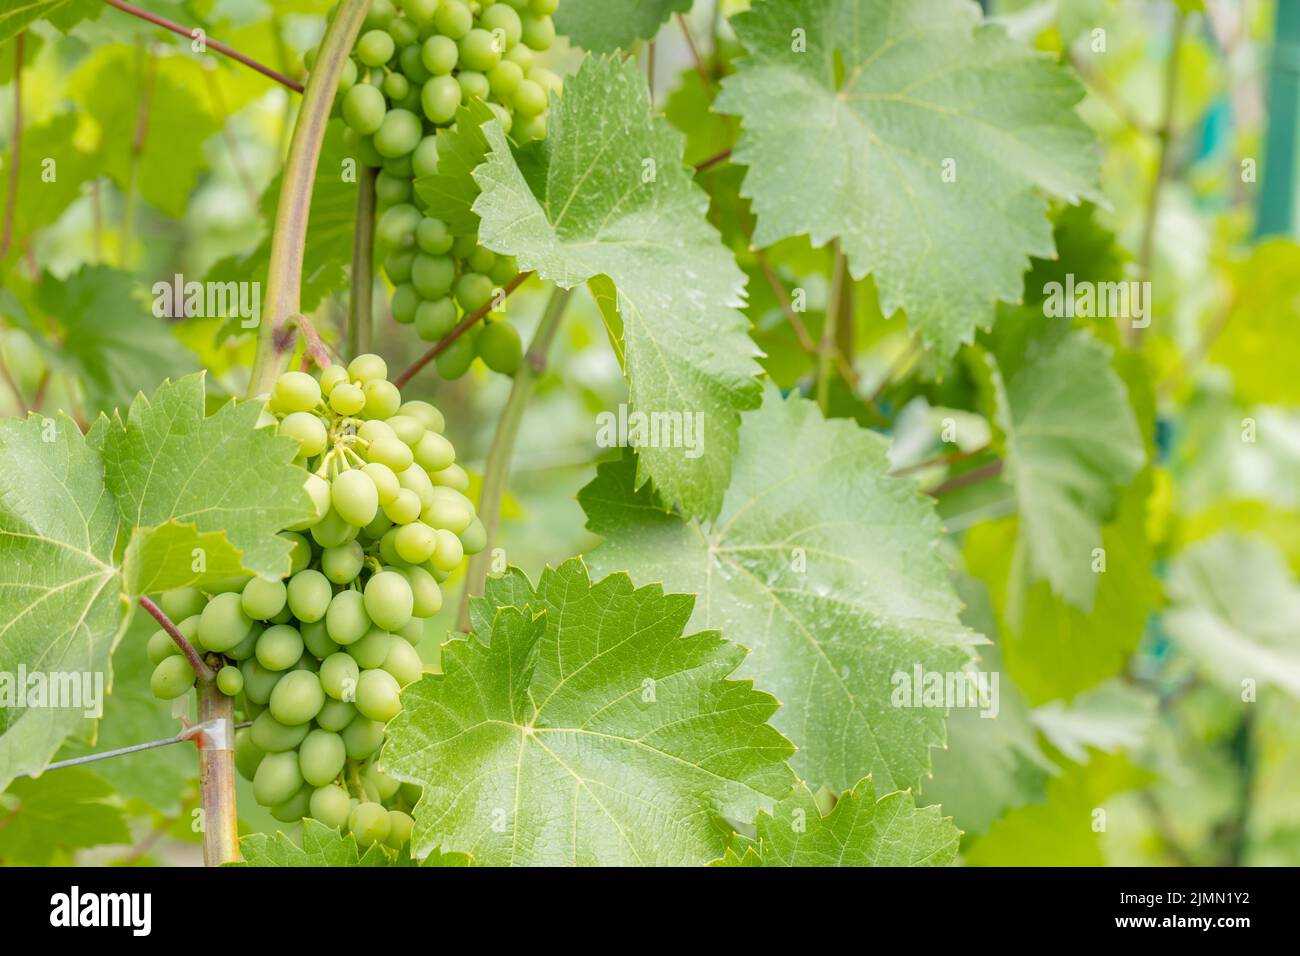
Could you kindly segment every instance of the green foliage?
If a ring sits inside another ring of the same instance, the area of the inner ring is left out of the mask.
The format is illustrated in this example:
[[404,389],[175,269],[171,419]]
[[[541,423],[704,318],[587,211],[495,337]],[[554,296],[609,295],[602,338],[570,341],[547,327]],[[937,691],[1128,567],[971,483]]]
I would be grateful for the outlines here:
[[557,30],[570,38],[573,43],[594,53],[608,53],[618,49],[629,49],[635,41],[652,39],[666,20],[675,12],[688,12],[692,6],[691,0],[567,0],[559,5],[555,15]]
[[111,803],[113,787],[89,771],[79,768],[72,768],[35,778],[16,781],[0,798],[0,811],[7,825],[0,829],[0,862],[11,865],[50,865],[59,851],[129,843],[131,837],[121,810]]

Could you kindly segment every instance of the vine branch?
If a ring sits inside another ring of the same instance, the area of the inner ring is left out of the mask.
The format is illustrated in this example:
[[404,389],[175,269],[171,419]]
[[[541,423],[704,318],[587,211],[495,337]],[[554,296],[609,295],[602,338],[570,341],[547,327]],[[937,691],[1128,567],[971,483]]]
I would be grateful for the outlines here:
[[676,20],[685,39],[696,71],[700,76],[706,87],[712,84],[712,79],[707,69],[684,14],[679,12],[675,14]]
[[951,477],[924,492],[933,497],[938,497],[945,493],[969,486],[997,476],[1002,473],[1004,466],[1003,460],[999,459],[978,467]]
[[841,316],[841,308],[845,291],[847,263],[838,241],[833,242],[833,262],[831,284],[819,347],[816,380],[816,398],[823,415],[828,415],[829,401],[830,372],[836,350],[837,330]]
[[186,659],[200,681],[210,684],[215,678],[215,674],[184,635],[180,632],[164,611],[149,598],[142,595],[139,599],[140,606],[152,616],[172,639]]
[[[296,92],[303,93],[304,89],[302,84],[226,45],[205,35],[203,41],[206,46],[254,70]],[[122,0],[104,0],[107,4],[124,12],[192,40],[197,38],[198,29],[187,27]]]
[[348,347],[350,358],[369,351],[373,328],[374,241],[377,169],[365,167],[358,185],[358,192],[353,240],[348,335]]

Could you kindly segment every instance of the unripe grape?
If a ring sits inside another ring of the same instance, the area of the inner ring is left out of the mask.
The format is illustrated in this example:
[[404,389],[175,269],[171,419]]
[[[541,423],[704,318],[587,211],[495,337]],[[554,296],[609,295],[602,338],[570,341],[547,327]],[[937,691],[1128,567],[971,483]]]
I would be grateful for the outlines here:
[[361,63],[371,67],[381,67],[394,55],[396,48],[393,37],[387,33],[380,30],[370,30],[360,36],[355,45],[355,52]]
[[397,285],[408,283],[416,250],[412,249],[400,249],[391,251],[384,259],[384,270],[390,279]]
[[532,50],[540,52],[549,49],[555,41],[555,28],[550,16],[526,16],[522,18],[522,28],[521,39],[523,44]]
[[375,150],[385,157],[399,157],[408,155],[418,144],[422,136],[422,128],[419,118],[413,113],[404,109],[394,108],[386,113],[380,127],[374,134]]
[[348,827],[358,842],[363,847],[382,842],[387,838],[389,831],[388,811],[379,803],[365,802],[360,804],[351,811]]
[[[395,414],[386,419],[386,423],[398,438],[410,447],[414,448],[427,431],[422,422],[411,416]],[[396,477],[394,473],[394,484],[396,484]]]
[[382,505],[381,510],[374,520],[361,531],[369,543],[380,540],[392,527],[393,523],[382,510]]
[[233,697],[241,693],[244,685],[244,679],[240,670],[236,666],[226,665],[217,672],[216,683],[218,688],[223,694]]
[[312,412],[321,401],[321,392],[319,384],[311,375],[300,371],[289,371],[280,375],[274,384],[271,401],[272,408],[280,412]]
[[401,281],[395,289],[390,305],[390,309],[394,320],[400,324],[408,325],[414,322],[416,312],[421,302],[419,294],[409,282]]
[[504,321],[497,321],[486,324],[477,342],[478,353],[488,368],[502,374],[512,375],[517,371],[521,363],[523,354],[522,343],[518,332],[511,323]]
[[246,780],[252,781],[258,767],[266,754],[252,740],[250,728],[244,728],[237,731],[235,735],[235,764],[237,772]]
[[429,618],[440,611],[443,603],[442,594],[437,582],[430,572],[421,567],[406,568],[405,575],[412,590],[412,612],[415,617]]
[[188,662],[183,656],[175,655],[164,658],[155,668],[150,679],[150,689],[157,698],[164,700],[171,700],[181,696],[194,686],[196,677]]
[[372,478],[360,469],[350,469],[339,474],[331,484],[331,499],[334,510],[349,524],[359,528],[368,524],[373,520],[379,505],[378,493]]
[[475,312],[491,303],[494,291],[494,286],[489,276],[476,273],[467,273],[457,280],[455,288],[455,299],[467,313]]
[[527,72],[527,78],[537,83],[548,93],[554,93],[558,96],[562,94],[563,86],[562,81],[559,76],[547,68],[539,66],[533,66]]
[[310,786],[303,786],[288,800],[269,809],[272,817],[281,822],[290,823],[299,821],[307,814],[310,804],[310,796],[313,791]]
[[322,787],[331,783],[341,772],[346,761],[346,751],[342,738],[334,733],[318,729],[308,734],[299,748],[299,761],[300,771],[305,781],[315,787]]
[[303,783],[298,764],[297,754],[289,752],[269,753],[261,762],[254,777],[254,795],[259,804],[266,806],[276,806],[288,800],[295,795]]
[[545,114],[538,115],[522,119],[514,124],[512,131],[516,142],[524,143],[534,140],[540,140],[545,138],[547,130],[547,122]]
[[291,546],[290,555],[291,566],[290,575],[295,574],[305,568],[310,562],[312,555],[310,544],[304,536],[294,532],[281,532],[279,536],[288,542]]
[[455,78],[449,75],[436,75],[424,84],[421,93],[421,106],[426,117],[433,123],[439,125],[450,123],[454,118],[461,101],[462,93],[461,87]]
[[322,729],[341,734],[344,730],[357,716],[355,706],[350,702],[328,698],[316,718],[317,725]]
[[346,368],[352,382],[362,384],[375,380],[386,379],[388,372],[387,364],[381,356],[371,353],[367,353],[356,356],[351,361]]
[[456,78],[462,93],[462,102],[467,103],[471,100],[476,99],[486,100],[490,93],[490,85],[485,74],[475,71],[466,70],[457,74]]
[[344,93],[355,85],[358,78],[358,69],[354,60],[350,59],[345,60],[339,80],[338,89],[338,93]]
[[416,234],[416,242],[420,249],[429,256],[442,256],[451,250],[454,240],[444,222],[439,219],[425,216],[417,227]]
[[320,681],[323,689],[331,698],[342,701],[350,701],[354,699],[357,680],[359,676],[359,665],[350,653],[340,652],[330,655],[321,662]]
[[320,385],[322,396],[327,398],[334,387],[340,384],[348,382],[349,378],[346,368],[342,365],[332,364],[321,370]]
[[387,466],[399,476],[412,466],[413,456],[412,450],[396,437],[396,435],[382,437],[371,442],[365,453],[367,459],[372,462],[378,462]]
[[435,499],[434,487],[426,471],[418,466],[411,466],[404,470],[397,472],[398,479],[403,488],[413,491],[419,498],[422,509],[432,504]]
[[456,257],[462,259],[467,259],[477,247],[478,243],[477,235],[470,234],[458,236],[454,239],[453,248],[453,252]]
[[504,36],[506,48],[512,47],[520,42],[522,37],[522,22],[518,13],[507,4],[497,3],[484,9],[480,17],[483,28],[490,32],[501,30]]
[[380,627],[389,632],[399,629],[408,622],[412,614],[413,599],[409,583],[402,575],[391,571],[381,571],[370,578],[364,589],[364,603],[366,611],[372,621]]
[[[419,38],[419,30],[415,23],[403,16],[397,16],[389,25],[387,32],[393,38],[395,45],[399,48],[405,47],[417,42]],[[405,3],[402,8],[405,12]]]
[[309,802],[309,815],[329,828],[340,829],[347,824],[351,811],[351,803],[348,793],[341,787],[333,784],[321,787],[313,792]]
[[486,531],[480,519],[476,516],[468,527],[457,535],[462,543],[465,554],[472,555],[481,552],[486,546],[487,540]]
[[[412,247],[415,241],[415,231],[423,216],[415,206],[410,204],[399,204],[389,208],[378,219],[376,225],[376,237],[387,248],[391,249]],[[353,382],[360,381],[354,378]]]
[[401,489],[394,500],[382,506],[385,514],[396,524],[405,525],[418,520],[421,510],[421,502],[416,493],[408,489]]
[[342,102],[341,110],[345,123],[359,134],[364,136],[373,134],[380,128],[387,111],[383,93],[375,87],[365,83],[357,83],[345,93]]
[[291,530],[303,530],[311,528],[321,520],[329,510],[329,485],[324,479],[317,475],[309,472],[304,480],[304,487],[312,507],[312,515],[307,519],[292,526]]
[[424,619],[413,616],[410,622],[396,633],[412,646],[418,645],[424,639],[425,625]]
[[330,406],[338,415],[351,416],[361,411],[364,406],[365,399],[361,388],[353,383],[338,385],[332,392],[329,399]]
[[391,529],[379,540],[379,552],[383,562],[387,566],[400,567],[406,564],[397,552],[395,546],[396,535],[401,526],[396,526]]
[[445,487],[434,487],[433,492],[433,502],[422,510],[421,519],[435,528],[445,528],[458,535],[469,527],[475,516],[473,505],[465,495],[453,489]]
[[450,571],[459,565],[464,557],[464,545],[457,535],[446,529],[439,529],[435,532],[436,540],[436,548],[431,558],[434,565],[441,570]]
[[535,116],[544,112],[548,104],[547,94],[543,87],[535,81],[530,79],[523,79],[515,88],[512,98],[512,102],[516,110],[525,117]]
[[241,595],[241,608],[247,617],[254,620],[268,620],[276,615],[285,607],[287,599],[287,589],[282,581],[253,577],[245,587]]
[[202,612],[196,633],[199,641],[208,650],[222,652],[234,647],[243,641],[253,626],[251,618],[242,610],[240,593],[228,592],[214,596]]
[[414,400],[404,403],[398,410],[399,414],[416,418],[421,421],[428,430],[442,433],[445,427],[444,415],[434,406],[424,401]]
[[527,71],[533,63],[535,59],[535,54],[525,45],[522,42],[511,47],[505,54],[503,59],[515,63]]
[[435,366],[439,375],[443,378],[449,380],[454,380],[459,378],[467,372],[475,357],[476,353],[473,342],[468,336],[463,335],[456,340],[440,355],[435,360]]
[[395,438],[396,434],[386,421],[375,418],[368,418],[357,428],[357,436],[365,442],[372,442],[381,438]]
[[420,26],[433,23],[435,14],[438,4],[437,0],[403,0],[403,11],[412,22]]
[[461,0],[441,0],[434,16],[434,22],[439,33],[454,40],[459,40],[469,33],[473,25],[473,16],[468,6]]
[[473,28],[459,41],[459,61],[465,69],[484,72],[495,66],[500,60],[504,47],[490,31],[480,28]]
[[414,824],[413,818],[405,812],[398,810],[389,810],[387,814],[388,833],[383,842],[392,849],[399,849],[407,844],[410,840],[413,832]]
[[322,520],[313,525],[310,531],[313,540],[323,548],[329,548],[338,547],[354,539],[359,531],[359,527],[351,524],[341,516],[331,507]]
[[400,392],[396,386],[385,380],[377,379],[364,383],[363,390],[366,400],[364,412],[367,416],[377,419],[383,419],[395,413],[401,402]]
[[490,273],[490,278],[496,283],[503,286],[512,280],[519,270],[517,262],[513,256],[498,256]]
[[359,713],[341,733],[349,759],[357,760],[365,759],[375,752],[383,742],[385,733],[383,724]]
[[394,548],[398,556],[404,561],[411,564],[420,564],[428,560],[434,555],[437,544],[436,532],[430,527],[419,522],[413,522],[398,529],[394,537]]
[[403,687],[419,679],[423,672],[423,665],[419,655],[411,643],[402,639],[393,639],[389,641],[387,654],[381,665],[382,669],[392,675],[399,685]]
[[201,613],[206,605],[208,599],[196,588],[179,588],[164,592],[160,597],[158,604],[170,620],[178,622]]
[[[376,196],[380,205],[386,206],[410,202],[413,196],[411,179],[396,176],[387,172],[380,172],[375,183]],[[387,258],[385,264],[385,271],[393,278],[392,271],[387,268]]]
[[151,637],[147,643],[146,649],[148,658],[152,664],[157,665],[169,656],[178,655],[181,651],[173,639],[165,630],[159,629]]
[[412,265],[411,282],[424,300],[436,300],[449,294],[455,281],[455,261],[447,256],[432,256],[422,253],[416,256]]
[[332,640],[341,646],[346,646],[357,641],[369,630],[371,621],[367,614],[362,592],[353,590],[345,590],[334,596],[325,618],[326,628]]
[[269,702],[271,692],[280,678],[281,674],[263,667],[253,656],[240,663],[240,670],[244,677],[244,688],[243,692],[246,699],[256,704],[264,705]]
[[380,801],[385,802],[393,798],[400,789],[401,782],[382,771],[376,763],[371,762],[361,771],[361,781],[364,788],[377,794]]
[[451,443],[442,435],[436,432],[426,431],[421,437],[413,451],[415,461],[429,473],[440,471],[455,462],[455,450]]
[[441,340],[455,328],[458,318],[456,307],[451,297],[443,297],[433,301],[424,301],[417,307],[414,317],[414,323],[418,336],[425,341],[434,342]]
[[325,697],[317,675],[309,670],[293,670],[282,678],[273,689],[269,703],[269,711],[276,720],[287,726],[295,726],[310,722],[323,706]]
[[400,699],[400,688],[396,679],[386,671],[375,669],[362,671],[358,680],[355,704],[359,713],[363,716],[380,723],[386,723],[395,717],[401,710]]
[[372,669],[381,667],[387,657],[391,644],[396,638],[391,634],[374,627],[360,640],[347,648],[347,652],[362,669]]
[[529,7],[533,14],[539,16],[546,16],[554,13],[559,6],[559,0],[530,0]]
[[519,65],[509,60],[502,60],[487,73],[489,85],[493,94],[504,102],[512,102],[513,95],[519,84],[524,78],[524,71]]
[[[321,556],[321,571],[333,584],[344,585],[355,579],[362,569],[364,561],[364,552],[360,544],[354,541],[338,547],[325,549]],[[396,479],[394,475],[392,484],[396,485]]]
[[363,25],[364,30],[378,29],[385,30],[397,15],[397,11],[391,0],[371,0]]
[[319,571],[309,569],[298,573],[290,579],[287,589],[287,597],[288,605],[297,619],[305,623],[318,621],[325,616],[333,594],[329,581]]
[[252,740],[257,747],[267,753],[281,753],[294,750],[299,746],[310,730],[310,726],[307,722],[291,725],[282,723],[275,718],[269,709],[262,712],[255,718],[251,727]]
[[[270,671],[283,671],[293,666],[302,656],[304,645],[300,632],[295,628],[287,624],[273,626],[266,629],[258,639],[254,655],[260,665]],[[308,571],[301,574],[319,574]],[[292,591],[289,600],[292,602]]]
[[460,465],[453,463],[445,468],[430,473],[429,477],[434,485],[452,488],[463,493],[469,489],[469,477]]
[[[417,179],[433,175],[437,172],[437,153],[436,136],[427,134],[411,154],[411,158],[413,178]],[[423,112],[423,101],[421,93],[421,109]]]

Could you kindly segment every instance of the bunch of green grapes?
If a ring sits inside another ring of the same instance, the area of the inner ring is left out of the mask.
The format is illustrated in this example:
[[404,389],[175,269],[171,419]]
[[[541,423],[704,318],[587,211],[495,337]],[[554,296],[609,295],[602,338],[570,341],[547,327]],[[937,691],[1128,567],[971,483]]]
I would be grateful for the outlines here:
[[[480,246],[476,234],[454,235],[414,191],[413,181],[437,171],[436,130],[454,125],[458,109],[476,99],[486,104],[517,144],[545,137],[550,93],[560,94],[561,82],[557,74],[534,62],[536,53],[550,48],[556,34],[551,17],[559,0],[403,0],[400,12],[390,0],[374,0],[341,82],[337,106],[360,162],[378,169],[376,190],[380,213],[376,233],[384,270],[394,286],[390,310],[396,322],[412,325],[424,341],[439,341],[454,329],[464,316],[490,306],[497,291],[517,273],[517,262]],[[521,363],[522,348],[518,332],[499,316],[491,315],[453,343],[436,361],[440,376],[460,378],[478,356],[493,371],[512,375]]]
[[[236,733],[235,767],[252,784],[256,799],[284,823],[310,816],[329,826],[349,829],[364,844],[382,842],[397,849],[409,839],[413,824],[409,811],[420,793],[381,772],[376,762],[388,722],[401,711],[400,688],[420,677],[423,667],[416,649],[427,619],[443,606],[440,585],[465,557],[485,547],[485,532],[467,496],[468,480],[445,436],[443,415],[430,403],[403,400],[379,355],[361,355],[345,367],[329,366],[317,377],[289,371],[278,378],[259,423],[295,440],[314,515],[281,535],[292,544],[290,575],[282,581],[255,577],[222,582],[203,591],[188,587],[163,594],[159,604],[188,640],[217,667],[217,688],[236,699],[236,710],[253,725]],[[163,700],[183,696],[195,683],[195,674],[168,634],[159,630],[146,648],[155,665],[150,688]]]

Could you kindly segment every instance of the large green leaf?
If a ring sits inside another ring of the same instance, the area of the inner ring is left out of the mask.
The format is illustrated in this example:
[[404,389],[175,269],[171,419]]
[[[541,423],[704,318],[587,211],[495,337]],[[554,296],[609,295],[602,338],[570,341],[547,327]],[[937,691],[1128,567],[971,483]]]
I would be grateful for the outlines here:
[[768,391],[762,408],[744,415],[732,482],[717,520],[706,525],[665,512],[648,487],[634,492],[631,462],[606,463],[579,496],[591,529],[606,539],[591,557],[599,572],[629,568],[638,580],[699,594],[692,627],[716,627],[753,650],[739,671],[776,695],[782,706],[773,723],[800,748],[791,763],[811,784],[847,788],[869,773],[883,789],[916,786],[929,769],[929,747],[943,744],[944,708],[893,705],[894,675],[924,671],[951,672],[962,668],[978,638],[958,622],[960,607],[937,549],[941,529],[932,507],[911,481],[888,477],[887,442],[845,420],[824,421],[813,402]]
[[[83,184],[96,176],[98,171],[94,158],[77,147],[74,141],[78,123],[77,116],[70,114],[58,114],[39,124],[25,128],[22,133],[22,147],[16,201],[13,205],[13,235],[15,239],[7,255],[12,259],[26,254],[29,239],[36,230],[54,223],[71,203],[80,196]],[[9,197],[6,177],[6,210],[13,201]],[[8,82],[10,75],[0,75],[0,80]],[[32,47],[30,37],[26,47]]]
[[45,866],[51,864],[57,851],[85,848],[109,844],[129,844],[131,836],[120,809],[106,801],[113,796],[112,788],[93,773],[81,768],[68,768],[36,778],[17,781],[0,798],[0,817],[5,824],[0,830],[0,862],[9,865]]
[[708,202],[682,164],[682,137],[652,112],[643,79],[632,63],[589,57],[553,106],[547,140],[522,151],[517,162],[498,123],[484,126],[492,153],[474,175],[483,191],[473,207],[481,218],[480,241],[492,250],[517,256],[520,267],[567,288],[592,279],[628,381],[632,413],[677,415],[680,423],[702,422],[703,435],[695,435],[692,449],[683,436],[641,449],[639,482],[651,478],[662,495],[692,514],[715,515],[727,487],[740,410],[759,403],[757,348],[747,336],[748,323],[740,311],[744,277],[704,216]]
[[184,527],[160,528],[140,551],[160,563],[147,578],[150,587],[186,582],[194,572],[192,548],[215,547],[207,577],[229,576],[228,542],[240,551],[245,570],[276,578],[288,574],[290,544],[276,533],[310,515],[310,503],[303,488],[303,470],[292,464],[296,446],[269,430],[254,428],[262,405],[254,401],[226,403],[212,415],[205,416],[203,374],[160,385],[151,399],[138,394],[125,420],[114,420],[105,440],[104,455],[107,486],[118,499],[128,527],[154,529],[173,522],[192,526],[187,539]]
[[745,127],[733,159],[749,168],[743,188],[758,214],[754,242],[763,247],[787,237],[808,233],[817,246],[839,237],[854,277],[874,275],[885,315],[902,309],[928,345],[947,356],[993,322],[995,301],[1018,301],[1029,255],[1050,258],[1054,250],[1043,191],[1072,201],[1094,195],[1099,161],[1091,132],[1072,111],[1084,88],[1049,58],[1020,47],[998,25],[978,26],[979,8],[965,0],[755,0],[752,10],[731,21],[748,53],[723,85],[717,110],[740,116]]
[[63,32],[67,32],[83,19],[97,19],[105,5],[99,0],[15,0],[0,11],[0,43],[6,42],[37,20],[46,20]]
[[554,15],[557,31],[567,36],[575,44],[593,53],[608,53],[618,49],[628,49],[636,40],[652,39],[673,12],[689,12],[693,0],[563,0]]
[[[112,562],[119,521],[116,503],[104,485],[101,458],[70,418],[60,415],[54,419],[0,420],[0,672],[16,681],[21,667],[29,674],[69,675],[84,689],[84,679],[108,687],[109,658],[122,620],[121,579]],[[19,773],[41,770],[66,737],[73,733],[88,734],[95,714],[87,715],[87,707],[17,706],[8,703],[0,708],[0,791]]]
[[794,780],[785,762],[793,748],[766,722],[778,705],[773,698],[729,677],[744,657],[744,649],[709,632],[682,636],[694,599],[653,586],[634,590],[626,575],[613,575],[593,584],[579,559],[543,573],[535,591],[518,570],[492,582],[475,609],[475,634],[442,647],[442,675],[426,677],[403,692],[403,711],[391,724],[382,759],[386,771],[425,788],[415,811],[414,851],[420,855],[435,846],[468,853],[478,865],[679,864],[705,863],[723,852],[723,832],[716,817],[751,820],[759,808],[786,794]]
[[943,817],[937,805],[918,809],[911,793],[900,791],[877,797],[870,777],[840,797],[829,814],[822,816],[810,790],[800,781],[791,795],[757,818],[755,839],[740,839],[717,864],[728,866],[789,867],[940,866],[951,864],[956,855],[960,834],[950,819]]

